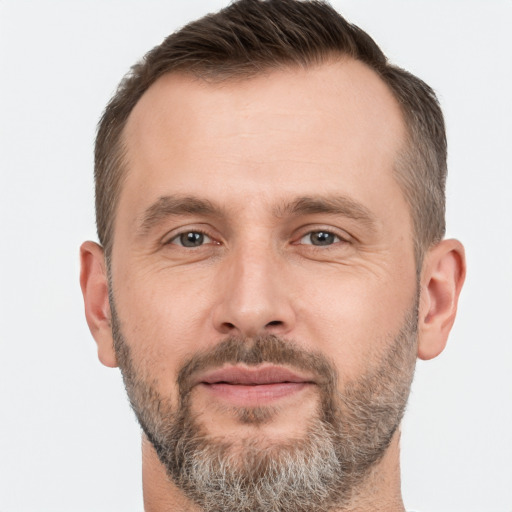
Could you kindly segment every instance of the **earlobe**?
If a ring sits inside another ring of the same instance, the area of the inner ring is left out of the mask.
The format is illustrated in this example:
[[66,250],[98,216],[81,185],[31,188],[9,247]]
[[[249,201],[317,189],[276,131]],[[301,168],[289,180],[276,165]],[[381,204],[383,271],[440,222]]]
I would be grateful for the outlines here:
[[110,306],[108,296],[108,281],[103,248],[94,242],[89,241],[83,243],[80,249],[80,258],[81,264],[80,281],[84,302],[86,319],[90,330],[98,346],[98,357],[105,366],[116,367],[117,362],[113,345]]
[[445,347],[451,329],[455,319],[459,295],[465,278],[466,268],[464,249],[459,241],[450,239],[442,241],[428,251],[424,261],[421,279],[421,290],[418,327],[419,334],[418,351],[418,358],[426,360],[431,359],[440,354]]

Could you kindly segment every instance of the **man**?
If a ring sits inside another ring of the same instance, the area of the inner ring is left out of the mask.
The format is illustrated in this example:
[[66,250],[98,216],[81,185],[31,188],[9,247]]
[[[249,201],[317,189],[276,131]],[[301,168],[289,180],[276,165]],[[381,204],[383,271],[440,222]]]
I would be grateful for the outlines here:
[[143,430],[143,482],[145,511],[403,511],[399,470],[400,427],[417,358],[430,359],[442,352],[453,322],[465,272],[464,250],[457,240],[444,240],[444,186],[446,174],[446,146],[443,119],[433,91],[422,81],[390,64],[368,34],[348,23],[325,3],[290,0],[239,0],[223,10],[188,25],[151,51],[126,77],[101,119],[96,146],[96,211],[100,245],[88,241],[81,247],[81,281],[87,319],[103,365],[120,367],[131,403]]

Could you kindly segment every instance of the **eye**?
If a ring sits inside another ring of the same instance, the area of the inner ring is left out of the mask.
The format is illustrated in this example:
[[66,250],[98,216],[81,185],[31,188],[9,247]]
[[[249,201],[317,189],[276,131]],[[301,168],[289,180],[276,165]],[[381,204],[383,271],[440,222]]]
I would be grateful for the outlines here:
[[197,231],[188,231],[180,234],[171,239],[168,243],[188,248],[192,248],[199,247],[207,243],[212,243],[212,239],[204,233]]
[[318,246],[328,246],[342,241],[340,237],[329,231],[320,230],[318,231],[312,231],[308,233],[300,239],[300,243],[302,244]]

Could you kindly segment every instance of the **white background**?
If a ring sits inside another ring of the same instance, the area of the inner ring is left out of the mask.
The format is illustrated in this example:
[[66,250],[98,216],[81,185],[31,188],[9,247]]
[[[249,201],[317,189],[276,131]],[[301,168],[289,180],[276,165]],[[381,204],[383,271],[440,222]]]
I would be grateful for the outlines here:
[[[0,334],[0,512],[142,511],[139,430],[127,403],[118,370],[104,369],[96,359],[95,346],[85,323],[78,281],[78,247],[82,240],[94,238],[92,155],[96,121],[122,75],[143,54],[182,24],[228,3],[222,0],[186,1],[127,0],[53,1],[0,0]],[[456,324],[445,353],[436,360],[419,363],[403,434],[403,491],[407,507],[425,512],[512,512],[512,99],[512,1],[340,0],[333,3],[346,17],[368,31],[395,62],[426,80],[438,93],[446,115],[449,139],[448,234],[459,238],[466,244],[469,271]]]

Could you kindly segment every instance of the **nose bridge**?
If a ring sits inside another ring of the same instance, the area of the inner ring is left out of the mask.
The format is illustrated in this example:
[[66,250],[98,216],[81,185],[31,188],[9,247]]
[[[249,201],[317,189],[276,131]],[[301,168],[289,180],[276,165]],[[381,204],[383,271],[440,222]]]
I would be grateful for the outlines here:
[[217,329],[225,333],[235,331],[238,335],[251,336],[268,332],[283,332],[291,328],[293,321],[293,311],[286,293],[285,277],[282,258],[268,239],[264,241],[260,238],[240,244],[233,248],[228,258],[224,261],[223,284],[220,288],[222,290],[214,319]]
[[270,304],[274,298],[272,291],[272,287],[276,283],[275,279],[277,271],[277,264],[276,259],[268,243],[263,247],[256,242],[241,248],[237,255],[236,254],[232,263],[235,273],[234,278],[236,290],[240,304],[249,310],[255,308],[259,304],[261,309],[266,304]]

